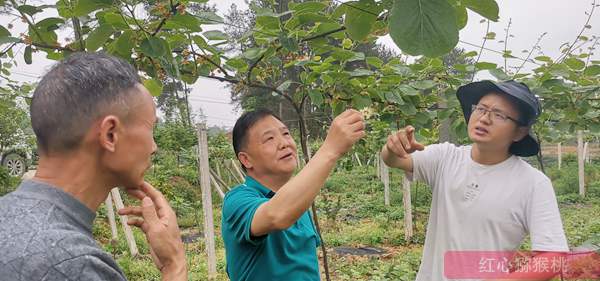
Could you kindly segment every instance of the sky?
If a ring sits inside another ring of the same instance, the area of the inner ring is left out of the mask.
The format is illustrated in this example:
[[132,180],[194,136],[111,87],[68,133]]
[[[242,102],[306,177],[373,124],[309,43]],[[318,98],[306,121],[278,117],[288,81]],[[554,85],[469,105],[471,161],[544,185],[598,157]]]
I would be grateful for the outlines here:
[[[556,59],[560,54],[560,46],[567,42],[572,42],[580,32],[587,19],[586,11],[591,9],[593,0],[496,0],[500,8],[500,21],[490,23],[490,32],[496,32],[496,40],[487,42],[485,47],[491,49],[483,51],[481,60],[496,63],[500,66],[505,64],[502,55],[489,50],[503,51],[505,43],[499,43],[506,35],[505,30],[510,20],[511,24],[507,49],[513,50],[513,55],[524,58],[528,55],[521,50],[530,50],[542,33],[547,32],[540,44],[544,54]],[[191,87],[190,102],[195,113],[202,112],[206,117],[206,121],[209,126],[219,126],[232,127],[236,119],[241,113],[237,111],[231,103],[230,94],[226,83],[210,79],[201,78]],[[12,68],[13,74],[11,78],[15,80],[34,82],[39,79],[53,62],[47,59],[41,54],[34,54],[33,65],[26,65],[23,60],[22,55],[23,48],[17,48],[18,56],[16,60],[18,66]],[[463,48],[469,51],[474,50],[479,51],[479,48],[472,45],[480,46],[486,33],[486,23],[480,23],[482,17],[469,11],[469,20],[466,27],[460,33],[460,42],[457,47]],[[236,4],[240,8],[248,8],[243,0],[210,0],[208,4],[215,4],[219,15],[224,15],[232,4]],[[594,35],[600,36],[600,7],[598,7],[590,21],[591,28],[585,30],[583,34],[590,38]],[[379,42],[400,52],[390,37],[380,37]],[[520,66],[521,60],[512,59],[508,61],[508,66]],[[13,31],[25,28],[21,23],[15,22]],[[221,26],[203,26],[203,30],[221,29]],[[523,72],[532,69],[535,65],[528,63],[524,65]],[[8,24],[8,17],[0,17],[0,21],[4,27]],[[490,76],[485,73],[479,73],[476,79],[484,79]],[[592,58],[600,61],[600,48]],[[541,55],[536,52],[532,56]],[[600,0],[596,0],[599,5]]]

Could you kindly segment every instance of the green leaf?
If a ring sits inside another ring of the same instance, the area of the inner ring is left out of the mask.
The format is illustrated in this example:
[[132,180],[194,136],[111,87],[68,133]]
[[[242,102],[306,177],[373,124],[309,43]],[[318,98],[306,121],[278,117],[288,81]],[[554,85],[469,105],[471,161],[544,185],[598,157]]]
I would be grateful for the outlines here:
[[404,114],[410,116],[415,115],[417,112],[416,107],[411,103],[406,103],[398,105],[398,107],[402,112]]
[[285,91],[289,88],[292,83],[292,81],[290,80],[286,80],[277,87],[277,90],[284,92]]
[[228,38],[228,37],[224,32],[217,30],[213,30],[211,31],[207,31],[202,34],[209,40],[227,40]]
[[169,21],[167,21],[166,27],[173,27],[177,28],[186,29],[193,32],[200,32],[202,31],[201,26],[200,28],[201,23],[197,18],[189,14],[177,14],[169,19]]
[[421,80],[417,81],[410,83],[410,86],[420,90],[424,90],[433,88],[436,85],[434,81],[430,80]]
[[449,52],[458,44],[458,29],[455,9],[445,0],[395,0],[393,6],[389,19],[389,25],[390,35],[394,41],[403,52],[412,55],[423,55],[431,57],[439,56]]
[[591,65],[586,68],[584,72],[584,75],[589,76],[595,76],[600,74],[600,65]]
[[104,21],[108,24],[112,26],[113,26],[114,29],[119,30],[125,30],[130,29],[130,27],[127,23],[123,18],[123,17],[115,13],[106,13],[103,17]]
[[295,52],[298,51],[298,45],[297,41],[293,38],[289,37],[284,33],[280,33],[279,36],[279,40],[282,46],[286,49],[291,52]]
[[455,6],[456,15],[457,19],[457,25],[460,31],[461,30],[466,26],[466,25],[468,21],[468,15],[466,7],[462,5],[457,5],[459,6]]
[[346,102],[337,100],[334,100],[332,103],[332,108],[334,117],[335,116],[337,116],[343,112],[346,108]]
[[32,64],[32,48],[29,44],[25,49],[24,54],[24,60],[26,64]]
[[406,85],[400,85],[398,88],[401,92],[408,96],[415,96],[419,94],[419,91],[418,91],[414,88],[410,86]]
[[311,101],[313,104],[313,105],[320,106],[322,105],[324,101],[323,96],[319,91],[314,90],[310,90],[309,92],[309,96]]
[[1,26],[0,27],[0,37],[7,37],[11,35],[11,34],[5,27]]
[[377,17],[381,10],[377,5],[374,0],[362,0],[355,2],[347,2],[340,5],[346,5],[347,7],[344,25],[347,27],[346,31],[351,38],[356,41],[362,41],[368,36],[372,29]]
[[33,42],[36,42],[48,44],[52,44],[57,42],[57,34],[53,31],[41,30],[37,28],[33,30],[32,26],[28,27],[28,33],[31,38]]
[[241,70],[248,67],[248,65],[245,61],[241,59],[234,58],[232,59],[227,60],[226,65],[227,65],[239,71],[243,71]]
[[352,71],[349,72],[350,76],[354,77],[367,76],[373,75],[374,73],[373,71],[366,69],[362,69],[356,69]]
[[37,13],[42,12],[43,10],[38,8],[38,7],[30,5],[22,5],[17,7],[17,10],[28,15],[32,16]]
[[221,23],[221,25],[224,21],[223,18],[217,15],[216,13],[208,11],[200,11],[195,13],[196,17],[199,19],[202,24],[217,24]]
[[18,38],[8,36],[6,37],[1,37],[0,35],[0,45],[8,43],[12,43],[19,42],[22,41]]
[[385,95],[385,99],[389,102],[399,104],[404,104],[404,102],[398,92],[386,92]]
[[377,57],[368,57],[364,60],[366,60],[366,63],[377,68],[382,68],[383,64],[383,61]]
[[132,42],[134,33],[135,32],[131,30],[127,30],[121,34],[115,42],[115,51],[120,55],[125,58],[129,58],[131,55],[133,46]]
[[479,70],[486,70],[493,69],[497,68],[497,64],[493,63],[485,62],[479,62],[475,64],[475,67]]
[[490,71],[488,72],[498,80],[501,81],[505,81],[510,79],[510,77],[501,69],[498,68],[494,69],[488,70]]
[[257,26],[259,26],[265,29],[274,30],[278,30],[280,29],[280,25],[281,23],[279,18],[278,17],[266,16],[260,16],[256,18],[256,22]]
[[352,98],[352,104],[353,108],[358,109],[362,109],[367,107],[371,105],[372,103],[370,97],[361,95],[354,95]]
[[161,96],[163,87],[162,82],[156,79],[148,79],[144,81],[143,84],[146,88],[151,94],[153,96]]
[[468,8],[473,11],[488,19],[492,21],[497,22],[499,18],[499,8],[497,3],[493,0],[463,0],[463,4]]
[[553,61],[550,57],[546,56],[538,56],[534,58],[536,60],[545,62],[552,63]]
[[142,52],[148,56],[156,58],[159,57],[166,55],[167,52],[166,43],[163,39],[155,37],[151,37],[144,39],[140,45]]
[[585,67],[585,63],[583,61],[576,58],[570,57],[572,58],[565,59],[564,62],[570,68],[574,70],[581,70]]
[[114,31],[113,27],[109,25],[101,25],[92,31],[88,36],[86,40],[86,49],[89,51],[94,52],[104,44],[112,34]]
[[107,8],[112,6],[113,2],[112,0],[78,0],[73,10],[73,15],[76,16],[85,16],[96,10],[104,8]]
[[258,48],[249,48],[241,54],[243,57],[250,60],[254,60],[260,57],[262,53],[262,49]]
[[52,17],[51,18],[47,18],[37,23],[36,26],[39,30],[48,31],[52,31],[58,29],[60,24],[61,25],[65,23],[64,19]]
[[326,9],[327,8],[327,4],[319,2],[304,2],[302,3],[289,3],[288,6],[290,10],[294,11],[294,14],[311,13],[315,13],[320,12]]

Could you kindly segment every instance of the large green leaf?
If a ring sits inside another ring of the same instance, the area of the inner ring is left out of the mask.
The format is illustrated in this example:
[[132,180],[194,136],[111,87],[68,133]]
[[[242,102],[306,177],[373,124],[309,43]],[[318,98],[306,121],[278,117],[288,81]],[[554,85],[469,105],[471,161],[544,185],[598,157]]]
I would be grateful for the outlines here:
[[294,12],[294,14],[311,13],[321,12],[327,8],[327,4],[320,2],[305,2],[301,3],[289,3],[288,8]]
[[22,5],[17,7],[17,10],[28,15],[32,16],[37,13],[42,12],[43,10],[35,6],[29,5]]
[[390,35],[394,41],[403,52],[412,55],[425,55],[430,57],[434,57],[442,55],[452,50],[458,42],[458,31],[456,13],[454,8],[445,0],[395,0],[393,6],[389,19],[389,25]]
[[131,56],[133,44],[132,40],[133,38],[134,32],[131,30],[127,30],[121,34],[115,42],[115,51],[120,55],[125,58],[129,58]]
[[589,66],[585,69],[584,74],[588,76],[595,76],[600,74],[600,65],[593,65]]
[[359,95],[361,94],[357,95],[354,95],[352,98],[352,106],[356,109],[361,109],[369,106],[373,103],[372,102],[369,96]]
[[143,84],[150,93],[154,96],[161,96],[163,87],[162,82],[156,79],[148,79],[144,81]]
[[7,37],[11,35],[11,33],[4,27],[0,25],[0,38],[3,37]]
[[323,104],[324,98],[323,100],[323,95],[318,91],[314,90],[310,90],[309,92],[309,96],[311,101],[313,105],[319,106]]
[[76,16],[84,16],[90,14],[90,13],[99,9],[111,7],[114,1],[110,0],[78,0],[73,10],[73,15]]
[[468,8],[473,11],[488,19],[492,21],[497,22],[499,18],[499,9],[498,5],[495,0],[463,0],[463,4]]
[[344,25],[346,26],[346,30],[348,34],[353,40],[360,41],[364,40],[370,33],[380,11],[380,9],[377,5],[374,0],[361,0],[356,2],[347,2],[341,5],[346,5],[347,7]]
[[62,19],[60,18],[50,17],[52,18],[47,18],[40,21],[36,24],[36,26],[39,30],[48,31],[52,31],[58,29],[60,25],[64,24],[66,22]]
[[410,85],[411,86],[417,89],[421,90],[425,90],[430,89],[436,86],[435,82],[431,80],[419,80],[417,81],[411,82]]
[[466,7],[462,5],[457,5],[459,6],[455,6],[457,21],[457,25],[460,31],[461,30],[466,26],[466,25],[468,21],[468,15]]
[[31,38],[33,42],[37,42],[47,44],[53,44],[57,42],[57,35],[54,31],[50,31],[42,29],[40,29],[36,27],[35,29],[30,26],[28,29],[28,33]]
[[208,11],[200,11],[196,13],[195,14],[198,19],[199,19],[202,24],[215,24],[222,23],[224,22],[223,18],[217,15],[216,13]]
[[568,67],[574,70],[580,70],[584,68],[585,67],[585,63],[583,61],[573,57],[570,58],[566,59],[565,58],[564,62]]
[[121,15],[114,13],[106,13],[103,18],[106,23],[111,25],[114,29],[119,30],[125,30],[130,29],[129,25],[128,24]]
[[224,33],[224,32],[217,30],[210,30],[212,31],[207,31],[202,34],[209,40],[227,40],[228,38],[227,34]]
[[163,39],[155,37],[149,37],[145,39],[141,43],[140,47],[143,53],[148,56],[153,57],[160,57],[166,55],[167,51],[166,43]]
[[502,69],[496,68],[495,69],[491,69],[490,68],[489,73],[493,76],[498,80],[501,81],[505,81],[510,79],[510,78]]
[[113,27],[109,25],[101,25],[93,30],[88,36],[86,40],[86,50],[93,52],[100,48],[103,44],[107,41],[114,31]]
[[198,32],[202,31],[201,26],[200,28],[201,23],[197,18],[189,14],[177,14],[169,19],[166,26],[167,28],[171,27],[176,27],[186,29],[193,32]]

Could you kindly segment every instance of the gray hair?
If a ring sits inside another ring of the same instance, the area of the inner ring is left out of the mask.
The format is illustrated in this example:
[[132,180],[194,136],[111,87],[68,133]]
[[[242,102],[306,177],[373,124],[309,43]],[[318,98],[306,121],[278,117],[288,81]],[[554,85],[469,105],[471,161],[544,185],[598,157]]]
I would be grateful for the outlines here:
[[30,107],[31,123],[37,139],[38,147],[41,152],[66,152],[78,147],[94,121],[106,114],[115,114],[121,116],[127,113],[127,99],[134,91],[135,86],[141,82],[136,70],[124,60],[103,53],[76,53],[54,65],[39,83],[34,92]]

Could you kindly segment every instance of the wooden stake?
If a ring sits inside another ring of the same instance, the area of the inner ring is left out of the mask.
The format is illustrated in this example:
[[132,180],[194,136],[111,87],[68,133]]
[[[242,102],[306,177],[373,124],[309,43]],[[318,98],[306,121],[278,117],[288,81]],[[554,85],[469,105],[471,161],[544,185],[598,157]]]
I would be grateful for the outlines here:
[[202,201],[204,217],[204,228],[205,242],[208,259],[207,261],[208,269],[208,279],[212,280],[216,279],[216,260],[215,241],[214,230],[213,211],[211,190],[210,183],[210,173],[208,153],[208,148],[206,124],[202,123],[197,125],[199,148],[198,152],[199,152],[198,158],[200,179],[202,194]]
[[403,177],[403,197],[404,217],[405,239],[405,241],[410,242],[413,236],[413,220],[412,215],[411,192],[411,183],[405,174]]
[[241,170],[241,168],[239,168],[235,160],[231,159],[231,163],[235,170],[238,174],[240,179],[240,182],[244,182],[245,177]]
[[[136,256],[139,252],[135,240],[131,227],[127,224],[128,218],[125,214],[119,217],[124,230],[125,236],[130,250],[131,256]],[[125,208],[118,188],[114,188],[111,190],[112,198],[117,208],[120,209]]]
[[562,149],[560,141],[557,146],[557,151],[558,163],[558,167],[559,171],[561,169],[562,159]]
[[118,233],[115,216],[113,204],[112,199],[110,194],[110,192],[105,201],[105,206],[107,211],[107,215],[109,220],[110,228],[111,226],[111,234],[112,234],[111,238],[114,242],[118,237]]
[[210,178],[211,182],[213,186],[214,186],[216,191],[217,191],[221,198],[222,200],[224,197],[224,193],[221,189],[219,185],[212,174],[211,173]]
[[381,173],[381,179],[384,185],[384,198],[385,206],[390,206],[390,191],[389,186],[390,182],[389,177],[389,169],[385,163],[381,160],[380,166],[381,168],[380,175]]
[[583,144],[583,133],[580,129],[577,132],[577,140],[578,146],[577,150],[578,154],[578,163],[579,189],[579,193],[581,197],[585,197],[585,177],[584,169],[584,165],[585,167],[583,151],[584,153]]

